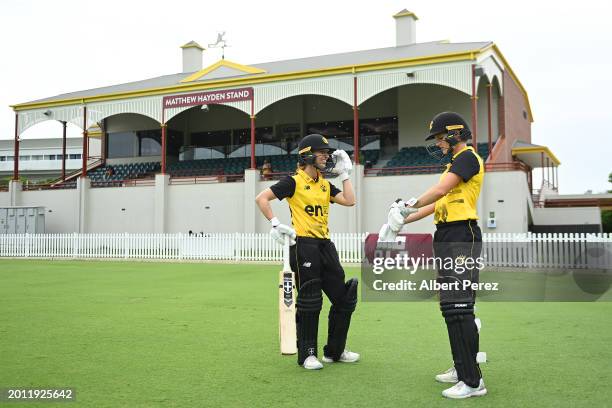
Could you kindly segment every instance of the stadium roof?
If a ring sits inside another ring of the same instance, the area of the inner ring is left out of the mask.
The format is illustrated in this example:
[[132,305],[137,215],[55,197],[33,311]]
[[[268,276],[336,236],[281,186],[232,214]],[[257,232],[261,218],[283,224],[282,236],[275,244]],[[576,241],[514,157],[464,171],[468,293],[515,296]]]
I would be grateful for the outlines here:
[[[197,72],[178,73],[127,83],[67,93],[14,105],[16,109],[22,109],[60,101],[68,103],[74,100],[106,95],[132,93],[143,91],[158,90],[188,85],[204,84],[221,80],[242,79],[252,79],[261,82],[272,79],[271,77],[313,73],[328,75],[337,74],[334,69],[366,67],[371,65],[415,61],[415,65],[436,62],[445,62],[453,58],[467,55],[471,57],[494,46],[492,42],[451,43],[444,41],[438,41],[408,45],[319,56],[247,65],[236,64],[228,61],[224,63],[220,61],[213,65],[223,68],[216,71],[214,75],[204,75],[211,72],[211,66]],[[198,77],[198,73],[209,70]],[[197,43],[184,45],[199,46]]]
[[561,164],[557,158],[547,146],[533,144],[518,140],[516,140],[512,146],[512,155],[516,157],[528,165],[533,168],[547,167],[546,161],[557,166]]

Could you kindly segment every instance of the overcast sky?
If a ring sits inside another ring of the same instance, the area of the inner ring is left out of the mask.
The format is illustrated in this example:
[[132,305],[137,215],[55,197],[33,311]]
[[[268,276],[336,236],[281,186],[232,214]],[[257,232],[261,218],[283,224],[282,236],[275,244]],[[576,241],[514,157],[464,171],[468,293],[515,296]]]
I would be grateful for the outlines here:
[[[182,71],[180,45],[193,39],[204,46],[213,42],[218,31],[225,31],[230,48],[226,49],[226,59],[245,64],[392,46],[396,43],[393,14],[404,8],[417,13],[417,42],[447,39],[453,42],[495,41],[528,91],[535,121],[532,126],[532,142],[549,146],[563,164],[559,168],[561,193],[600,192],[612,188],[607,181],[612,168],[611,115],[612,71],[610,5],[605,1],[557,2],[520,1],[506,2],[482,1],[328,1],[310,0],[306,2],[278,1],[243,2],[171,1],[52,1],[4,0],[0,6],[0,139],[14,138],[14,115],[8,105],[74,91],[139,80]],[[61,126],[54,123],[24,132],[22,138],[61,137]],[[204,67],[220,59],[220,49],[205,50]]]

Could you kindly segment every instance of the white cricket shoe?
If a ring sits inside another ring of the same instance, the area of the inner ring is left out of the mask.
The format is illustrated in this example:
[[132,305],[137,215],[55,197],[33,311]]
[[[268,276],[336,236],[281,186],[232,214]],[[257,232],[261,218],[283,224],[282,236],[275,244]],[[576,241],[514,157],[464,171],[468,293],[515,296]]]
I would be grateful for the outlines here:
[[467,385],[462,381],[460,381],[452,387],[442,391],[442,395],[447,398],[456,399],[463,399],[471,397],[483,396],[487,394],[487,390],[485,387],[483,379],[481,377],[480,382],[478,387],[474,388]]
[[[339,362],[352,363],[357,362],[360,358],[360,354],[345,349],[341,355],[338,361]],[[323,356],[322,361],[326,363],[333,363],[334,361],[331,357]]]
[[444,372],[435,376],[435,380],[438,382],[445,383],[457,383],[458,381],[457,372],[454,366]]
[[316,356],[312,355],[306,358],[303,364],[304,369],[315,370],[321,369],[323,368],[323,364],[318,360]]

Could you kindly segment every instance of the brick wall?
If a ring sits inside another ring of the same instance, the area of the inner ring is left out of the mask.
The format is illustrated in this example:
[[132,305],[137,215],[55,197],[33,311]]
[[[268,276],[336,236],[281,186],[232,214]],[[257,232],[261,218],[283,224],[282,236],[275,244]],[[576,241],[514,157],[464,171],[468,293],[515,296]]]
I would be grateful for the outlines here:
[[531,143],[531,124],[525,99],[519,87],[506,70],[503,74],[503,96],[500,100],[499,107],[499,127],[504,138],[504,145],[495,159],[496,162],[508,162],[512,161],[511,148],[515,140],[520,140],[526,142]]

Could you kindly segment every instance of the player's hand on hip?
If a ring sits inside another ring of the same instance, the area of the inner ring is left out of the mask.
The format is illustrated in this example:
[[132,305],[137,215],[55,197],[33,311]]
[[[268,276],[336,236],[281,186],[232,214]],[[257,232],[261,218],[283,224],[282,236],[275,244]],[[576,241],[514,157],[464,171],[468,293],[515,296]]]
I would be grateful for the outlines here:
[[336,164],[335,165],[331,172],[338,175],[341,182],[348,179],[353,169],[353,165],[347,153],[343,150],[335,150],[332,154]]
[[272,227],[270,231],[270,234],[273,239],[281,245],[285,245],[285,236],[288,236],[290,239],[290,245],[296,245],[296,233],[294,229],[284,224],[281,224],[277,217],[275,217],[270,220]]

